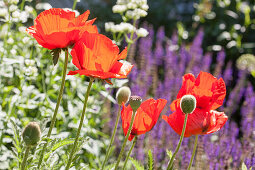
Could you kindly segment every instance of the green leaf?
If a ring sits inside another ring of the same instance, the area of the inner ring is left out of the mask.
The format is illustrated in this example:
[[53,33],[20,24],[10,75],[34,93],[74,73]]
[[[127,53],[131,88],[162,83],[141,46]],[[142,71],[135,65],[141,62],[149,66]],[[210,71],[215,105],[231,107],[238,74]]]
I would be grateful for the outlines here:
[[247,167],[243,161],[242,166],[242,170],[248,170]]
[[74,142],[74,140],[68,139],[63,139],[65,140],[60,141],[62,140],[57,141],[52,147],[50,152],[47,153],[44,157],[45,160],[47,160],[52,152],[53,152],[57,149],[66,145],[73,144]]
[[74,142],[74,140],[69,139],[65,139],[57,143],[53,146],[52,151],[54,151],[59,148],[66,145],[73,144]]
[[130,159],[132,163],[135,167],[137,170],[144,170],[144,168],[138,161],[131,157],[128,158]]
[[153,156],[151,150],[149,150],[148,153],[148,160],[147,167],[148,165],[148,170],[153,170],[154,164]]
[[116,164],[117,163],[113,163],[113,164],[108,165],[104,168],[107,170],[110,170],[114,168]]
[[61,49],[57,48],[58,49],[53,49],[51,52],[53,58],[53,62],[54,66],[58,63],[59,56],[61,51]]
[[171,160],[172,154],[173,156],[172,151],[168,150],[166,150],[166,151],[168,156]]

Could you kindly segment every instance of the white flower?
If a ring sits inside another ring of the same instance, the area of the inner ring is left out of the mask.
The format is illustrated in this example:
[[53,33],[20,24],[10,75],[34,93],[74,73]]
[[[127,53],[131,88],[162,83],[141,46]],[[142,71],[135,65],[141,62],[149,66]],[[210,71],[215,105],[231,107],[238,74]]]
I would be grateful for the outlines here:
[[22,26],[21,25],[18,29],[19,31],[25,33],[26,31],[26,27]]
[[112,9],[113,11],[113,13],[122,13],[126,11],[127,9],[128,8],[124,5],[114,5]]
[[146,37],[149,33],[146,29],[142,28],[138,28],[140,29],[136,30],[136,33],[138,37]]
[[112,22],[109,22],[105,23],[105,30],[108,32],[110,32],[114,26],[114,23]]
[[135,15],[140,15],[138,16],[143,17],[147,16],[147,12],[145,10],[139,9],[138,8],[133,11],[137,14]]
[[26,11],[23,11],[20,13],[20,17],[19,18],[21,21],[23,23],[27,22],[29,15]]
[[136,29],[134,26],[129,23],[125,23],[123,22],[119,24],[122,26],[123,30],[123,32],[127,32],[130,33],[135,31]]
[[32,13],[34,9],[32,8],[34,7],[28,6],[26,4],[25,9],[25,11],[28,13]]
[[10,52],[12,55],[16,55],[17,51],[15,49],[11,49]]
[[29,37],[24,37],[22,40],[24,44],[25,42],[25,44],[29,42],[30,38]]
[[126,17],[130,19],[134,18],[135,16],[135,15],[134,11],[128,10],[126,13]]
[[14,43],[14,39],[10,37],[9,39],[8,37],[7,43],[9,44],[13,44]]
[[12,17],[15,18],[19,18],[21,14],[20,11],[16,10],[18,11],[14,11],[12,14]]
[[124,31],[124,27],[122,25],[118,24],[116,25],[112,28],[112,32],[114,33],[119,32],[123,32]]
[[0,7],[5,7],[5,2],[4,4],[3,0],[1,0],[0,3]]
[[0,16],[4,17],[5,16],[8,14],[8,10],[5,8],[0,8]]
[[47,10],[53,7],[48,3],[39,3],[36,5],[36,9],[41,10]]
[[11,12],[15,11],[19,8],[18,7],[17,5],[12,5],[14,4],[10,5],[9,10]]
[[10,3],[13,4],[18,4],[19,0],[10,0]]
[[137,7],[138,6],[134,3],[131,2],[127,4],[127,8],[130,9],[136,9]]
[[150,7],[146,4],[143,4],[141,7],[141,9],[147,11],[149,8]]
[[135,3],[139,6],[141,6],[145,4],[147,4],[147,0],[131,0],[131,2]]

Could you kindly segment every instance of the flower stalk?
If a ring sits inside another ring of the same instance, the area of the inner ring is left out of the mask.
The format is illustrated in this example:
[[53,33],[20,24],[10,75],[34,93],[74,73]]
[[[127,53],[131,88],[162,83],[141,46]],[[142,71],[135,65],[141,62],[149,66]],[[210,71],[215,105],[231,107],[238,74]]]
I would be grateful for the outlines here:
[[[59,93],[58,96],[57,102],[54,112],[51,122],[49,130],[47,134],[47,137],[50,137],[56,121],[56,117],[58,112],[58,109],[60,105],[60,101],[61,101],[64,89],[65,82],[67,69],[68,57],[68,50],[66,47],[65,52],[65,56],[64,67],[62,75],[62,80]],[[44,145],[42,151],[41,151],[39,160],[37,168],[40,169],[40,168],[44,154],[46,147],[47,149],[48,142],[48,140]]]
[[25,170],[26,166],[27,159],[29,154],[30,148],[30,146],[26,146],[25,155],[24,154],[23,160],[21,166],[21,170]]
[[131,131],[134,121],[136,113],[136,109],[135,111],[134,109],[132,115],[131,120],[128,131],[125,137],[121,150],[118,157],[117,162],[114,169],[117,170],[118,168],[118,166],[122,157],[126,144],[128,139],[131,132]]
[[108,146],[104,162],[103,163],[101,170],[103,170],[106,163],[108,159],[109,155],[113,142],[114,141],[117,129],[120,116],[121,110],[121,105],[119,105],[118,109],[118,113],[117,118],[115,124],[114,130],[111,138],[109,146]]
[[193,161],[196,151],[198,140],[198,135],[196,135],[194,145],[192,154],[189,165],[187,170],[190,170],[192,166]]
[[137,137],[136,135],[133,141],[133,143],[131,147],[125,160],[125,162],[123,168],[125,170],[126,165],[129,158],[135,145],[137,141]]
[[74,154],[76,150],[78,143],[78,141],[81,129],[84,121],[86,109],[88,99],[90,90],[93,82],[94,80],[94,78],[90,78],[90,80],[89,84],[87,88],[87,91],[85,97],[84,104],[80,120],[80,122],[77,133],[76,132],[76,136],[74,144],[72,148],[72,150],[69,156],[68,162],[65,169],[68,170],[70,168]]
[[182,131],[180,139],[175,151],[168,165],[167,170],[173,169],[173,165],[174,159],[179,150],[182,143],[186,128],[187,121],[188,117],[188,114],[185,114],[185,117]]

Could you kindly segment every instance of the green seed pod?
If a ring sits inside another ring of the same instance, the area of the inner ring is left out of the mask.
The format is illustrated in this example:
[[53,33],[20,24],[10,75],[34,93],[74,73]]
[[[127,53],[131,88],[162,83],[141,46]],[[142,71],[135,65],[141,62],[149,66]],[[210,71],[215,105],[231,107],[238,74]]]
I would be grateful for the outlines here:
[[134,113],[135,112],[137,111],[137,110],[140,106],[142,102],[142,100],[140,96],[131,96],[130,99],[129,103]]
[[190,114],[195,110],[196,106],[196,98],[192,95],[184,95],[181,99],[180,104],[182,112],[186,114]]
[[40,125],[39,127],[38,123],[34,122],[30,122],[24,129],[22,133],[22,136],[24,141],[27,146],[33,146],[37,144],[39,142],[41,134]]
[[131,93],[131,91],[129,87],[124,86],[124,87],[119,88],[116,94],[117,103],[120,105],[124,102],[125,103],[127,103],[130,97]]

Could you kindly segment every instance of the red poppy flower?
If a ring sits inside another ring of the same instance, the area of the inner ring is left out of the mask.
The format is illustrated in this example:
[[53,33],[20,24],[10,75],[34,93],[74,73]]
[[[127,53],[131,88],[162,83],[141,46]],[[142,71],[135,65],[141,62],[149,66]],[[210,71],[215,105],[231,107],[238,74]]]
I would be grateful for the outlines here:
[[97,26],[92,25],[95,19],[87,21],[90,11],[88,10],[84,13],[76,18],[75,16],[75,12],[70,11],[57,8],[53,8],[44,11],[38,15],[34,22],[34,26],[29,27],[26,31],[36,39],[39,44],[48,49],[65,48],[72,44],[79,39],[83,32],[87,31],[91,33],[97,33]]
[[[156,123],[161,112],[165,106],[167,102],[165,99],[161,99],[155,100],[151,98],[143,102],[138,109],[136,113],[132,129],[129,137],[129,141],[133,141],[132,140],[136,135],[140,135],[145,133],[149,131],[153,128]],[[131,107],[129,104],[126,108],[124,104],[123,103],[123,108],[121,112],[122,124],[123,130],[125,135],[127,134],[129,126],[131,121],[132,113],[133,112]]]
[[83,35],[84,38],[81,38],[74,46],[71,52],[73,58],[72,62],[79,70],[71,71],[67,75],[73,75],[79,73],[79,74],[102,79],[115,78],[126,78],[133,66],[128,62],[120,62],[117,60],[125,59],[127,55],[127,49],[124,49],[119,55],[119,49],[117,45],[112,42],[112,40],[103,35],[99,34],[90,34],[86,31]]
[[189,114],[188,117],[185,133],[184,137],[188,137],[192,135],[196,135],[209,134],[217,131],[223,127],[226,122],[228,118],[223,112],[213,111],[222,105],[226,94],[226,89],[225,84],[222,78],[218,79],[208,73],[204,72],[200,72],[200,73],[196,79],[193,74],[188,74],[184,75],[183,79],[183,83],[176,100],[172,102],[170,106],[171,110],[176,112],[169,115],[169,117],[164,115],[163,118],[174,130],[177,134],[181,135],[182,130],[185,116],[180,107],[180,101],[183,96],[188,94],[192,95],[196,98],[197,102],[196,107],[193,113]]

